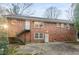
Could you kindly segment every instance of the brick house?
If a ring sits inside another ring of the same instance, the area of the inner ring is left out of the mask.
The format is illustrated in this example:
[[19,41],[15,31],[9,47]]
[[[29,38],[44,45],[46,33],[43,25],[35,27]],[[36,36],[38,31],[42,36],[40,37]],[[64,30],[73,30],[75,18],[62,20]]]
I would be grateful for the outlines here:
[[63,20],[55,19],[49,19],[45,18],[33,17],[19,16],[11,16],[7,15],[9,16],[4,16],[7,18],[8,22],[8,35],[10,42],[13,42],[15,39],[16,37],[19,41],[20,40],[25,43],[28,42],[48,42],[61,41],[59,42],[68,41],[75,41],[76,35],[75,36],[76,33],[74,27],[74,25],[72,21]]

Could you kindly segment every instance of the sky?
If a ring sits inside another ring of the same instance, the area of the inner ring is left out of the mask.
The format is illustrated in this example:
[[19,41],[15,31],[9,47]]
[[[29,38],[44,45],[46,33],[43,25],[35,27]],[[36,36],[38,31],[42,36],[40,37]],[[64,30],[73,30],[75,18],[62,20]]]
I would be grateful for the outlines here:
[[32,5],[31,10],[33,10],[34,14],[30,16],[39,17],[43,17],[45,10],[51,6],[52,6],[56,7],[62,11],[61,16],[60,14],[59,19],[62,19],[67,20],[67,16],[66,11],[67,10],[69,9],[71,4],[67,3],[36,3]]
[[[33,3],[33,5],[27,10],[29,16],[29,14],[31,14],[30,16],[34,16],[34,17],[44,17],[44,14],[46,9],[52,6],[57,8],[61,10],[61,13],[58,19],[62,19],[62,20],[68,20],[68,16],[71,16],[70,15],[66,13],[66,10],[71,10],[69,9],[71,5],[70,3]],[[6,4],[3,3],[2,6],[4,6],[4,8],[8,8],[8,7],[11,7]],[[26,11],[24,12],[25,15]],[[30,10],[28,11],[28,10]],[[7,6],[7,7],[6,7]],[[30,12],[29,12],[30,11]],[[32,14],[31,14],[32,13]]]

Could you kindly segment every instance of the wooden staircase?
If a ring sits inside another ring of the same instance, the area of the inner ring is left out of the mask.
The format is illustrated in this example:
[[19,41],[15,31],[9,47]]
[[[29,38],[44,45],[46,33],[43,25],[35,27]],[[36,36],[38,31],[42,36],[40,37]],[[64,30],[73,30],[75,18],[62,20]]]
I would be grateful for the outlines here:
[[19,44],[23,45],[27,42],[26,41],[25,42],[23,38],[20,38],[20,34],[21,35],[26,32],[30,32],[30,30],[24,30],[19,33],[15,35],[17,36],[15,37],[13,37],[12,40],[11,44]]
[[24,45],[25,43],[26,42],[22,41],[22,39],[18,37],[16,37],[16,41],[14,41],[18,44]]
[[22,41],[23,40],[17,37],[15,37],[9,40],[13,40],[9,42],[11,43],[9,44],[15,44],[24,45],[26,43]]

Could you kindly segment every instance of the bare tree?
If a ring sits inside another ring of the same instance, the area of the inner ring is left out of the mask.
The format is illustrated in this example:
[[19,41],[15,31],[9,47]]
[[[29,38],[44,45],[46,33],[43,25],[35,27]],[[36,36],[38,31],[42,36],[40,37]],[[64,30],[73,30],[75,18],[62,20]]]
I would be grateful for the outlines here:
[[0,18],[2,14],[3,15],[6,15],[6,11],[1,5],[0,3]]
[[50,7],[47,9],[46,10],[44,14],[44,17],[49,18],[57,19],[60,15],[61,14],[61,10],[57,9],[59,8],[54,7]]
[[12,4],[7,3],[9,4],[3,4],[8,6],[2,6],[3,8],[3,12],[5,10],[7,14],[12,15],[23,15],[28,13],[26,12],[25,12],[31,5],[32,7],[32,3],[10,3]]
[[66,17],[67,19],[72,21],[73,17],[73,10],[70,6],[70,8],[64,12],[66,12]]

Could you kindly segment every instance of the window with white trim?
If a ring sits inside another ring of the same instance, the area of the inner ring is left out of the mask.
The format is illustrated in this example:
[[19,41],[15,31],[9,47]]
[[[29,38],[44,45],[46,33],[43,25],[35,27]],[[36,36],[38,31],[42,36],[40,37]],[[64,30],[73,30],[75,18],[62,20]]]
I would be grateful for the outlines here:
[[57,22],[56,27],[60,27],[60,23],[58,23]]
[[70,25],[68,23],[66,26],[67,29],[70,29]]
[[61,24],[61,28],[64,28],[64,24]]
[[35,33],[34,35],[34,39],[44,39],[44,33]]
[[44,23],[42,22],[34,22],[34,27],[37,28],[43,28],[44,27]]
[[57,22],[56,27],[64,28],[66,26],[62,23],[58,23]]

